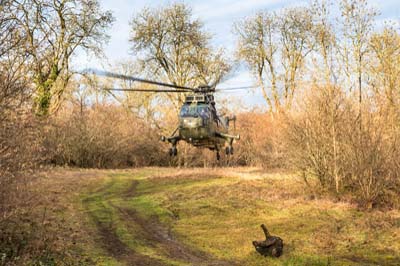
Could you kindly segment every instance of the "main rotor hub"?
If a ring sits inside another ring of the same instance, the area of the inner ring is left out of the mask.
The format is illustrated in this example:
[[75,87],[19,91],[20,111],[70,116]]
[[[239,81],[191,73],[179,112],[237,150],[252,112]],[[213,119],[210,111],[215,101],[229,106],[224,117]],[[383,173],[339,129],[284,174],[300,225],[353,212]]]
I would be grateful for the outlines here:
[[200,93],[200,92],[203,93],[207,93],[215,91],[210,87],[212,86],[206,85],[202,85],[204,86],[200,86],[194,90],[195,92]]
[[199,103],[209,104],[210,102],[211,104],[215,103],[214,100],[214,96],[212,93],[208,92],[209,93],[203,92],[197,92],[193,94],[191,94],[185,97],[185,102],[186,104]]

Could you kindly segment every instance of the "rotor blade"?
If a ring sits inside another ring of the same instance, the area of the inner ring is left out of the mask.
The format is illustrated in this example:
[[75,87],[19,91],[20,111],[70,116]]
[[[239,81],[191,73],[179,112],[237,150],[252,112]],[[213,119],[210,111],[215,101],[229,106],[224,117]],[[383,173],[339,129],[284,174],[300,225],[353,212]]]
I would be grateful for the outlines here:
[[223,91],[228,91],[241,90],[245,90],[253,88],[257,88],[259,86],[244,86],[242,87],[234,87],[224,88],[220,88],[216,89],[216,92]]
[[132,89],[114,88],[101,88],[102,90],[111,91],[118,91],[135,92],[161,92],[184,93],[189,91],[187,90],[171,90],[163,89],[159,90],[153,89]]
[[226,72],[220,77],[218,78],[220,79],[215,80],[215,82],[210,85],[210,87],[215,89],[215,87],[224,82],[228,80],[229,80],[237,74],[234,73],[237,73],[239,65],[237,64],[235,64]]
[[94,69],[86,69],[81,73],[88,74],[92,74],[101,76],[105,76],[107,77],[120,79],[134,81],[144,83],[167,87],[189,91],[194,91],[194,89],[192,88],[166,83],[156,81],[148,80],[131,76],[120,74]]

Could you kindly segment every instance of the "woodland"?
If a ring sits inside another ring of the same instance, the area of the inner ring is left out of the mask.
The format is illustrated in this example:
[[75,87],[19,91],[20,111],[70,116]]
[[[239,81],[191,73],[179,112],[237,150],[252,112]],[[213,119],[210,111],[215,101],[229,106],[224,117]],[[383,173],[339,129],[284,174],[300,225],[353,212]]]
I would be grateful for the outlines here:
[[109,37],[109,29],[117,18],[96,0],[0,0],[0,232],[0,265],[63,265],[44,259],[34,263],[34,257],[48,258],[49,247],[45,243],[53,243],[51,232],[43,233],[45,223],[40,223],[40,215],[31,209],[37,202],[36,191],[46,192],[32,186],[42,174],[57,169],[135,169],[145,167],[162,167],[166,169],[209,168],[255,168],[294,174],[304,186],[306,196],[352,204],[362,212],[398,210],[400,206],[400,32],[398,21],[377,22],[379,11],[366,0],[312,1],[305,5],[283,8],[275,11],[259,10],[252,15],[232,22],[235,46],[234,53],[213,45],[213,36],[205,29],[203,20],[194,17],[190,4],[178,2],[133,11],[128,36],[132,53],[122,62],[114,62],[110,71],[190,87],[222,82],[239,68],[251,73],[256,90],[262,93],[264,108],[245,107],[234,100],[235,94],[229,95],[217,104],[218,112],[225,115],[236,114],[236,130],[242,138],[235,142],[235,154],[217,161],[214,152],[180,143],[178,157],[169,157],[168,146],[160,141],[160,136],[169,134],[174,130],[185,94],[128,93],[112,93],[98,89],[104,87],[135,88],[151,89],[155,86],[113,80],[82,72],[71,64],[78,53],[85,52],[102,59]]

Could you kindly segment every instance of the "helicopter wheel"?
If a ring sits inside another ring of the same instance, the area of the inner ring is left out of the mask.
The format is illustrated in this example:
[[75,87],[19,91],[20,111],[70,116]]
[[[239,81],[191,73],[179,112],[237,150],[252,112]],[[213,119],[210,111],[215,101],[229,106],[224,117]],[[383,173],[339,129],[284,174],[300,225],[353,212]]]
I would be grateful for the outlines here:
[[232,146],[229,146],[225,148],[225,151],[226,155],[233,155],[233,152],[234,150]]
[[169,154],[172,158],[172,156],[177,156],[177,154],[178,152],[176,147],[173,147],[169,149]]
[[169,155],[172,156],[177,156],[177,154],[178,152],[176,147],[173,147],[169,149]]

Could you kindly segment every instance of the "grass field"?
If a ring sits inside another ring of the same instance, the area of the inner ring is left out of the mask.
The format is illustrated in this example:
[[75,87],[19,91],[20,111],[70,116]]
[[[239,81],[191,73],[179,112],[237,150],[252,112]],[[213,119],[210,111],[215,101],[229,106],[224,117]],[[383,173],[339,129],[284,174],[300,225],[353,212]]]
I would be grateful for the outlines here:
[[[396,211],[361,211],[349,203],[337,202],[312,197],[303,183],[296,175],[245,168],[211,169],[192,169],[147,168],[121,171],[62,170],[49,173],[44,190],[62,190],[52,196],[52,201],[63,207],[58,208],[57,217],[65,220],[69,227],[73,227],[76,243],[74,252],[85,254],[87,259],[99,265],[283,265],[400,265],[400,213]],[[251,242],[264,239],[260,224],[266,224],[270,232],[284,239],[284,254],[279,258],[265,258],[256,253]]]

